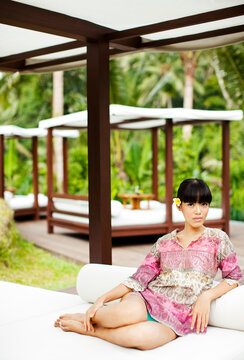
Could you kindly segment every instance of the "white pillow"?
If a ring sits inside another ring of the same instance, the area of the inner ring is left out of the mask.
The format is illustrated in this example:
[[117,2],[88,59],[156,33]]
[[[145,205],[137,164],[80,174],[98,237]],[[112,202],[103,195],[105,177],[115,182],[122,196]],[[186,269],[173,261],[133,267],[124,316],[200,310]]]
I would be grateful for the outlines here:
[[112,217],[116,217],[119,216],[120,213],[123,207],[123,206],[120,201],[115,200],[111,200],[111,215]]
[[[153,200],[149,200],[149,205],[150,209],[160,208],[165,207],[165,204],[160,203],[159,201]],[[148,200],[141,200],[140,203],[140,208],[143,209],[148,209]]]
[[209,325],[225,328],[240,330],[244,331],[244,313],[243,309],[244,301],[244,285],[235,288],[219,298],[215,300],[211,303],[211,308],[209,321]]
[[[135,267],[126,267],[110,265],[94,264],[86,264],[79,272],[77,280],[77,291],[80,297],[87,302],[94,303],[98,297],[107,292],[122,282],[128,277],[135,273],[136,269]],[[244,299],[244,286],[239,286],[212,302],[210,314],[209,325],[225,328],[244,331],[244,313],[243,309]],[[213,286],[219,283],[215,282],[214,281]]]
[[78,275],[77,280],[77,291],[80,297],[87,302],[94,303],[98,297],[110,290],[122,282],[136,271],[136,268],[130,267],[115,266],[99,264],[87,264],[82,267]]
[[14,196],[12,192],[8,191],[4,191],[4,198],[6,202],[9,202],[13,197]]
[[[58,198],[53,198],[54,203],[55,207],[59,210],[64,210],[74,212],[76,213],[89,214],[89,202],[85,200],[68,199]],[[115,200],[111,200],[111,216],[113,217],[117,217],[120,213],[123,207],[123,206],[119,201]]]

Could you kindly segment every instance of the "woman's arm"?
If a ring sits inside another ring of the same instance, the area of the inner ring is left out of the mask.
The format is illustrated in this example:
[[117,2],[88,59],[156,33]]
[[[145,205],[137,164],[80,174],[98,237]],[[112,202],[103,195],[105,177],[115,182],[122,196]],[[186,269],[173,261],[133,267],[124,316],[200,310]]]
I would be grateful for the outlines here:
[[238,286],[238,284],[237,283],[232,285],[228,284],[228,282],[224,280],[217,285],[213,287],[212,288],[205,291],[209,297],[210,301],[212,301],[220,297],[228,292]]
[[133,290],[129,288],[122,283],[112,289],[108,292],[99,297],[96,302],[101,302],[104,304],[111,301],[118,299],[122,297],[128,293],[132,291]]
[[224,280],[214,287],[203,292],[198,298],[193,307],[192,312],[189,314],[192,315],[191,329],[193,329],[196,322],[196,332],[199,333],[201,328],[202,333],[203,332],[205,327],[208,325],[210,310],[210,306],[212,301],[220,297],[228,292],[238,286],[238,284],[235,284],[231,285],[227,283],[228,282]]

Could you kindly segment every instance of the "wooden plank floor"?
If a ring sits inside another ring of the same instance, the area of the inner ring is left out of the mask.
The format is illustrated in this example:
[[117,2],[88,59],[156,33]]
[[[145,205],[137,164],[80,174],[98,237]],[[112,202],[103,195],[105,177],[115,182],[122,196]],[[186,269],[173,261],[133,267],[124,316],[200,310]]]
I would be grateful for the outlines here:
[[[89,262],[89,244],[88,237],[74,232],[70,230],[56,227],[54,229],[54,234],[47,234],[47,227],[45,218],[37,221],[29,220],[17,220],[17,227],[22,235],[27,241],[32,242],[37,246],[46,250],[56,255],[62,256],[79,264],[85,264]],[[113,239],[112,258],[113,265],[128,266],[138,267],[141,263],[150,249],[152,245],[157,239],[157,237],[135,237],[133,238]],[[239,263],[244,275],[244,222],[240,222],[230,221],[230,233],[232,242],[238,255]],[[244,278],[242,282],[244,285]]]

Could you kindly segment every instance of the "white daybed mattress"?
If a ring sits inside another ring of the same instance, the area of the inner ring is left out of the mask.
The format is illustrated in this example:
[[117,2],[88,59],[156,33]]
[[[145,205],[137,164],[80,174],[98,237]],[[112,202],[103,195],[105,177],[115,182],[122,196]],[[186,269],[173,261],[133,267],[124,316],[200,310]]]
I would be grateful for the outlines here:
[[[150,200],[150,209],[147,210],[148,202],[144,200],[140,202],[141,210],[132,210],[129,208],[124,208],[120,202],[115,200],[111,200],[111,213],[112,217],[111,221],[112,227],[138,225],[163,224],[166,220],[166,208],[165,204],[154,200]],[[88,214],[88,201],[64,199],[54,198],[54,206],[59,210],[63,210],[73,212],[79,214],[79,213]],[[78,222],[78,223],[87,224],[89,223],[89,218],[78,216],[63,214],[54,212],[52,217],[59,219]],[[208,215],[207,220],[216,220],[222,218],[222,209],[218,208],[210,208]],[[176,207],[172,204],[173,222],[183,222],[184,218],[181,212],[176,209]]]
[[[14,195],[11,193],[7,191],[4,192],[4,197],[9,206],[14,210],[25,209],[32,208],[34,205],[34,194],[22,195]],[[45,195],[40,193],[39,195],[38,193],[38,201],[39,207],[46,207],[48,203],[48,199]],[[11,195],[7,194],[10,193]]]
[[[90,284],[98,278],[98,286],[95,290],[102,293],[113,287],[115,282],[120,282],[136,270],[132,268],[117,267],[112,271],[107,272],[105,265],[100,265],[98,270],[96,264],[85,265],[80,274],[85,270],[85,279],[79,283],[79,276],[77,282],[78,291],[81,296],[79,288],[82,287],[82,294],[87,295],[82,298],[77,295],[73,295],[57,292],[0,281],[0,296],[1,300],[0,315],[0,337],[1,341],[0,360],[44,360],[65,360],[69,359],[78,360],[85,358],[92,360],[113,358],[117,360],[129,359],[134,360],[156,360],[160,359],[167,360],[178,359],[180,354],[180,360],[204,360],[208,359],[235,360],[244,360],[244,331],[208,326],[207,334],[192,334],[180,337],[168,344],[153,350],[143,351],[121,347],[93,337],[84,336],[73,333],[66,333],[58,328],[54,328],[53,324],[57,317],[65,313],[85,312],[90,305],[87,298],[93,296]],[[86,273],[87,266],[90,274]],[[103,282],[99,281],[102,276]]]

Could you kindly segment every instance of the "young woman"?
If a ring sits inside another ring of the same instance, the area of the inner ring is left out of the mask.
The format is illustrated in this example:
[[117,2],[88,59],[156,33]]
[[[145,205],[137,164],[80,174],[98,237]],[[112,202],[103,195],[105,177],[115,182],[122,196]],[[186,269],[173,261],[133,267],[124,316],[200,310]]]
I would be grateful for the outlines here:
[[[61,316],[54,324],[65,331],[71,331],[100,338],[121,346],[137,348],[143,350],[156,348],[173,340],[178,336],[182,336],[191,333],[205,333],[208,325],[211,301],[221,296],[237,286],[242,274],[237,262],[237,256],[227,234],[219,229],[207,228],[203,225],[208,213],[212,197],[209,187],[202,179],[187,179],[181,183],[175,203],[179,211],[183,213],[185,220],[185,225],[182,231],[175,230],[168,234],[161,237],[152,247],[150,252],[146,257],[143,263],[132,276],[121,284],[102,296],[89,308],[85,314],[68,314]],[[212,288],[213,280],[219,268],[222,272],[223,280],[216,286]],[[104,306],[108,302],[117,299],[121,301]]]

